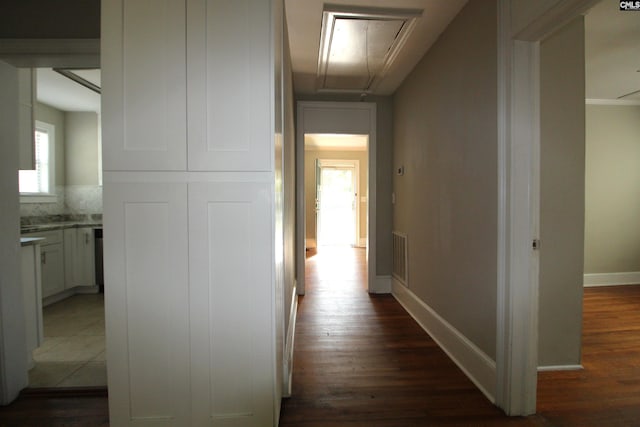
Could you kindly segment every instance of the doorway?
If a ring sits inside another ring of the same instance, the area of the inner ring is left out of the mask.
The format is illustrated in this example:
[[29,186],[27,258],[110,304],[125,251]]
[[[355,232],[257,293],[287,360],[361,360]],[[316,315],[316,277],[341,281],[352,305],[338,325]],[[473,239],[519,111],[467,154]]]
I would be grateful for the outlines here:
[[[323,102],[306,101],[298,103],[297,127],[296,182],[300,184],[297,188],[296,237],[298,250],[297,263],[298,278],[297,287],[299,295],[305,295],[304,271],[308,250],[315,251],[318,247],[318,232],[323,228],[331,230],[335,224],[340,224],[340,231],[333,231],[324,238],[327,243],[335,242],[339,233],[341,243],[364,248],[367,267],[367,288],[370,293],[386,292],[383,288],[378,289],[376,278],[376,112],[375,103],[355,102]],[[322,160],[327,171],[325,176],[329,181],[345,182],[350,172],[345,171],[351,167],[355,176],[355,190],[342,191],[342,196],[337,197],[343,207],[333,212],[328,211],[326,219],[319,216],[322,195],[318,198],[316,193],[323,188],[315,183],[323,178],[321,163],[317,164],[315,160]],[[348,225],[336,219],[354,216],[353,211],[346,208],[350,199],[355,213],[355,226],[350,218]],[[351,163],[344,163],[357,160],[357,168]]]
[[359,167],[357,160],[333,161],[319,158],[316,162],[316,189],[315,206],[317,246],[357,246],[359,241],[358,218],[358,198],[357,171]]

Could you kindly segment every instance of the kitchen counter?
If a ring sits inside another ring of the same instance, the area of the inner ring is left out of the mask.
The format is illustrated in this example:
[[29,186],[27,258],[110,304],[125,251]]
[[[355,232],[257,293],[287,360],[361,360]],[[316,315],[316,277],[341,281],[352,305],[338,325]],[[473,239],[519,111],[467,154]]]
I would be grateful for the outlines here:
[[40,243],[45,240],[47,240],[45,238],[35,237],[21,237],[20,241],[22,246],[34,245]]
[[93,228],[102,228],[102,222],[93,221],[89,222],[68,221],[56,222],[40,224],[30,224],[21,226],[21,234],[37,232],[58,230],[72,228],[90,227]]

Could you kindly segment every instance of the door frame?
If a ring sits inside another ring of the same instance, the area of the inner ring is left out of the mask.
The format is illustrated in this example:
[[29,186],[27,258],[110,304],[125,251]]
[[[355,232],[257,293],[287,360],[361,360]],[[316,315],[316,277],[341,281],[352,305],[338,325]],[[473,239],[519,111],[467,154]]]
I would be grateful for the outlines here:
[[532,248],[532,241],[538,238],[540,205],[539,196],[540,171],[539,164],[540,138],[540,68],[539,47],[542,40],[590,8],[600,0],[565,0],[547,1],[546,10],[531,8],[517,18],[526,22],[523,28],[515,28],[513,9],[518,6],[510,0],[498,0],[498,228],[498,267],[496,353],[496,390],[495,403],[509,415],[529,415],[536,412],[538,348],[538,255]]
[[376,104],[369,102],[336,102],[314,101],[298,101],[297,105],[296,132],[296,275],[298,295],[305,295],[305,240],[306,234],[305,217],[304,160],[305,156],[304,135],[310,133],[335,133],[368,135],[368,148],[367,211],[367,239],[368,289],[370,293],[384,292],[376,287],[376,224],[376,210],[377,206],[376,187],[377,172],[376,151]]
[[[354,247],[360,247],[360,202],[361,198],[359,188],[360,190],[359,173],[360,173],[359,160],[355,159],[324,159],[318,158],[320,171],[324,167],[338,169],[353,169],[353,180],[355,196],[354,225],[355,226]],[[319,246],[319,225],[317,210],[316,213],[316,245]],[[316,180],[316,189],[318,185]]]

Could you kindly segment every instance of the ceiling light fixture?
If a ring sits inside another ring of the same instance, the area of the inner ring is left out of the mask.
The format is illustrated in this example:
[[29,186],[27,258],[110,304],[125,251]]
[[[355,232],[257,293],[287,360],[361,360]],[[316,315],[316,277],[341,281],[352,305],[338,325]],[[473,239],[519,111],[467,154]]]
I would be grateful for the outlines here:
[[415,20],[423,15],[421,9],[358,8],[327,4],[324,8],[318,61],[317,84],[318,91],[342,91],[364,93],[370,93],[387,72],[415,25]]

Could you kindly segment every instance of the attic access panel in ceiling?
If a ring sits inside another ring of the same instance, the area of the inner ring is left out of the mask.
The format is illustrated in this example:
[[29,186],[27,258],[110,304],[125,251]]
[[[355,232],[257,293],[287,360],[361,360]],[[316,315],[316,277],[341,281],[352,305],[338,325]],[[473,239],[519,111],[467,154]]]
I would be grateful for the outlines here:
[[415,24],[415,20],[422,15],[422,10],[410,9],[355,8],[333,5],[324,6],[318,64],[317,86],[319,91],[349,91],[366,93],[372,91],[390,67]]

